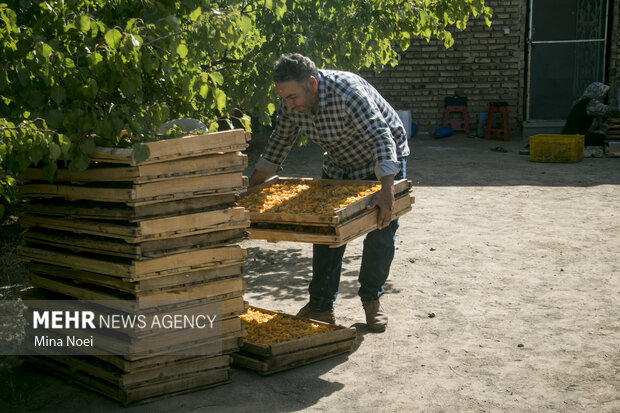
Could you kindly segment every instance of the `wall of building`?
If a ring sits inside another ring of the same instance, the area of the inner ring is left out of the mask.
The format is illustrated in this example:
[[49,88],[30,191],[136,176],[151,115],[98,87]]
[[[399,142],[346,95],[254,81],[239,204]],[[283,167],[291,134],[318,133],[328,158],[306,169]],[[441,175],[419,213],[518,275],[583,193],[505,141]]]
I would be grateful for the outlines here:
[[[487,112],[489,103],[496,101],[507,101],[512,138],[521,138],[523,133],[522,126],[525,115],[526,71],[527,6],[528,0],[487,0],[486,4],[494,9],[492,27],[487,27],[482,19],[474,18],[468,24],[464,32],[454,31],[455,44],[447,50],[440,41],[415,39],[408,50],[402,54],[400,64],[394,68],[386,68],[379,76],[372,72],[366,72],[362,75],[371,82],[396,109],[412,111],[412,121],[417,122],[422,132],[430,133],[442,125],[444,98],[448,96],[467,96],[471,133],[476,133],[480,112]],[[611,87],[607,103],[616,105],[620,103],[620,0],[610,0],[609,28],[605,80]]]
[[469,21],[465,31],[454,33],[454,45],[447,50],[441,41],[415,39],[408,50],[404,53],[398,66],[385,69],[381,74],[367,73],[363,74],[396,109],[411,110],[412,120],[418,124],[421,132],[431,132],[442,125],[444,98],[448,96],[467,96],[471,133],[476,132],[480,112],[487,112],[490,102],[503,101],[508,103],[509,123],[513,137],[520,134],[520,121],[523,117],[523,103],[525,58],[526,2],[522,0],[486,1],[493,10],[492,27],[487,27],[483,19],[475,18]]

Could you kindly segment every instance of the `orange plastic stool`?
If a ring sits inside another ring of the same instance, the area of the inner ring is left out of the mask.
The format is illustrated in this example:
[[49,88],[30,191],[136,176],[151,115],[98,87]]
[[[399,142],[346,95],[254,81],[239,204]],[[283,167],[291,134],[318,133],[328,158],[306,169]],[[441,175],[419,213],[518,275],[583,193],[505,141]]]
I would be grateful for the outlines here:
[[[507,106],[508,106],[506,102],[492,102],[489,109],[488,116],[485,128],[484,137],[486,139],[495,138],[499,138],[505,141],[509,141],[509,127]],[[501,116],[496,123],[496,114]]]
[[[455,131],[464,131],[469,135],[470,129],[467,108],[467,106],[451,106],[445,106],[444,110],[443,123],[444,126],[450,126]],[[450,118],[452,113],[461,113],[460,119],[456,120]]]

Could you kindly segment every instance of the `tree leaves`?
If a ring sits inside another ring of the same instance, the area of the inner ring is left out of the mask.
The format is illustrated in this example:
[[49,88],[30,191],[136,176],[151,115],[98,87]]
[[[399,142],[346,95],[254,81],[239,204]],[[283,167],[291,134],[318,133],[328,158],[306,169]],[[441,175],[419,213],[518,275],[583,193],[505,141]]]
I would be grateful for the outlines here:
[[105,35],[105,40],[107,44],[110,48],[114,49],[118,48],[122,39],[122,35],[117,29],[113,28],[113,29],[108,30]]
[[136,163],[140,163],[145,161],[150,155],[150,150],[148,146],[144,144],[141,143],[134,146],[134,150]]
[[[0,170],[17,172],[33,163],[44,165],[46,178],[55,179],[58,160],[66,160],[72,172],[86,169],[95,145],[134,147],[137,160],[148,158],[148,147],[142,143],[162,138],[158,133],[160,123],[172,118],[193,117],[202,121],[212,131],[231,122],[224,119],[234,106],[244,110],[234,123],[250,130],[250,114],[261,123],[269,124],[276,107],[271,75],[273,61],[283,53],[298,51],[311,57],[319,66],[349,70],[371,67],[378,71],[398,62],[397,46],[406,51],[413,37],[440,38],[448,48],[454,42],[450,30],[464,30],[470,16],[482,18],[489,24],[492,11],[483,0],[376,0],[368,1],[348,0],[300,1],[268,0],[220,2],[151,0],[147,2],[111,2],[103,0],[48,0],[42,3],[27,1],[0,3],[0,54],[6,64],[0,74]],[[7,195],[6,185],[7,173],[0,176],[0,195]]]

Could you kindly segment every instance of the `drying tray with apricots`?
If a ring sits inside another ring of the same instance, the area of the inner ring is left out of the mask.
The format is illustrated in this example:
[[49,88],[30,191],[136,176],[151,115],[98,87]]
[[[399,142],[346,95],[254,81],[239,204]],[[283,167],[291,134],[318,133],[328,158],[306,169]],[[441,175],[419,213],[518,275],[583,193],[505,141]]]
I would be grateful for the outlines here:
[[[306,178],[285,178],[276,176],[261,184],[250,188],[237,203],[250,211],[250,238],[267,240],[273,242],[283,241],[302,242],[328,245],[332,247],[338,247],[377,228],[378,208],[366,209],[375,193],[381,188],[381,184],[377,181],[314,179]],[[391,219],[395,219],[410,211],[415,200],[411,194],[412,182],[403,178],[394,183],[395,203]]]
[[350,352],[356,340],[356,329],[342,326],[329,324],[315,320],[250,306],[246,313],[240,316],[247,334],[239,351],[232,354],[233,364],[253,370],[262,375],[271,374],[311,363],[345,353]]

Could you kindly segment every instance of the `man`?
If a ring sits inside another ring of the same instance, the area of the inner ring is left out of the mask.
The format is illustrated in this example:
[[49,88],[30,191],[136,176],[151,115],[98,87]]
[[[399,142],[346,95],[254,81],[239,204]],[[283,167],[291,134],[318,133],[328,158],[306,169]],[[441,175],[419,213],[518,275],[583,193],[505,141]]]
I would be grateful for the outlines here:
[[[406,176],[406,157],[409,153],[406,131],[396,112],[368,82],[353,73],[329,70],[318,70],[310,59],[299,54],[289,54],[281,57],[274,65],[273,79],[280,99],[275,127],[250,179],[250,185],[258,184],[277,171],[292,147],[300,131],[324,150],[323,179],[381,180],[381,190],[376,193],[369,208],[379,207],[378,229],[368,234],[365,240],[359,277],[360,287],[359,292],[365,312],[367,325],[372,331],[384,331],[387,325],[387,317],[378,300],[384,292],[383,286],[388,276],[395,249],[394,244],[398,221],[390,221],[394,203],[393,182]],[[313,276],[309,286],[310,300],[297,315],[335,324],[333,304],[337,296],[345,246],[334,248],[324,245],[313,245]]]

